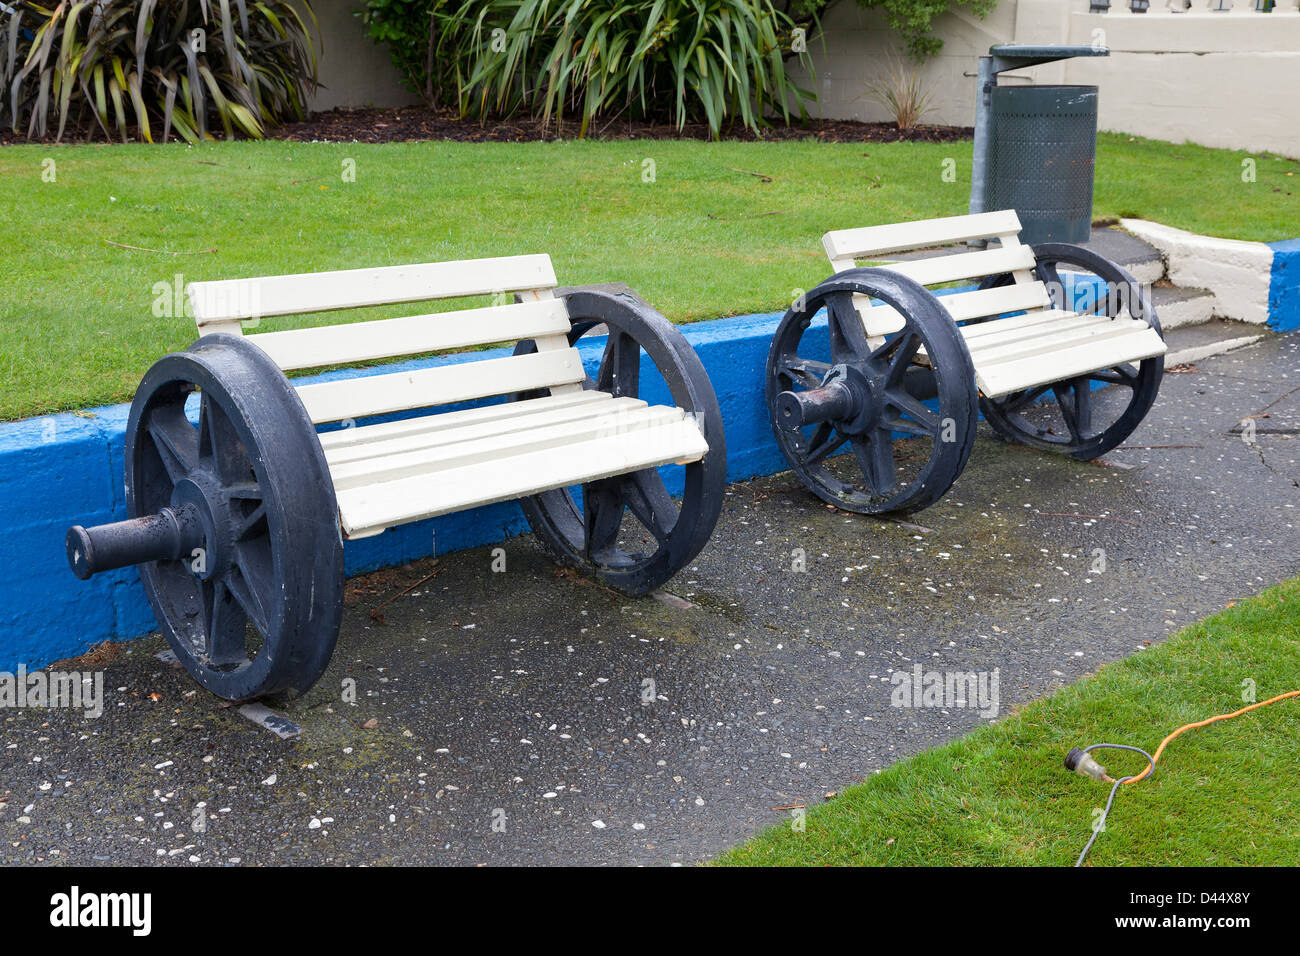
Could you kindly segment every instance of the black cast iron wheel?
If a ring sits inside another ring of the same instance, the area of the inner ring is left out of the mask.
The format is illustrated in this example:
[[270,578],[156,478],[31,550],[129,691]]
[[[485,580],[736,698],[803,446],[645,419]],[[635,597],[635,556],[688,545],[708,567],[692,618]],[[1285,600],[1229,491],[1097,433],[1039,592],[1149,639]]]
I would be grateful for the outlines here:
[[[884,269],[866,268],[844,271],[818,285],[782,318],[770,348],[766,376],[766,397],[776,440],[795,473],[820,498],[842,509],[867,514],[908,513],[932,505],[948,490],[964,468],[973,445],[977,421],[974,370],[962,335],[935,296],[918,283]],[[871,343],[853,301],[854,294],[868,296],[895,308],[905,319],[902,329]],[[804,341],[814,317],[823,307],[827,311],[829,355]],[[847,444],[854,455],[834,457]],[[936,398],[937,409],[925,405],[924,398]]]
[[[299,694],[312,686],[326,667],[338,637],[343,593],[343,553],[333,487],[316,432],[294,389],[268,355],[239,337],[219,334],[202,338],[186,351],[165,356],[146,373],[133,402],[126,435],[128,509],[133,517],[157,514],[165,508],[197,517],[202,544],[177,559],[141,563],[139,573],[160,626],[180,662],[201,685],[221,697],[237,701],[276,693]],[[199,424],[196,428],[186,415],[186,401],[198,391]]]
[[[1081,460],[1095,459],[1123,442],[1138,427],[1157,397],[1164,370],[1164,357],[1160,356],[1017,392],[991,399],[980,397],[980,408],[993,430],[1002,438],[1046,450],[1063,452]],[[1034,246],[1036,276],[1047,285],[1055,309],[1107,315],[1112,318],[1125,311],[1163,334],[1156,311],[1144,289],[1119,265],[1091,251],[1070,244],[1048,243]],[[1070,272],[1090,274],[1105,282],[1111,293],[1103,297],[1088,296],[1074,303],[1059,273],[1063,265]],[[986,278],[980,288],[1011,284],[1015,279],[1008,274]],[[1108,387],[1098,390],[1093,383],[1103,383]]]
[[[583,484],[579,501],[571,489],[563,488],[520,499],[521,507],[538,541],[557,562],[588,571],[603,583],[630,595],[646,594],[663,584],[702,550],[716,525],[725,491],[726,455],[722,417],[713,388],[696,354],[680,332],[663,316],[628,295],[583,290],[565,296],[571,322],[570,345],[603,324],[609,331],[598,374],[583,385],[621,397],[639,397],[642,352],[650,359],[668,387],[673,403],[694,418],[710,448],[702,460],[685,465],[646,469]],[[668,493],[663,473],[673,467],[682,468],[684,488],[679,502]],[[516,355],[535,351],[534,342],[524,340],[516,348]],[[514,396],[516,400],[537,397],[541,392]],[[636,524],[624,522],[629,515]]]

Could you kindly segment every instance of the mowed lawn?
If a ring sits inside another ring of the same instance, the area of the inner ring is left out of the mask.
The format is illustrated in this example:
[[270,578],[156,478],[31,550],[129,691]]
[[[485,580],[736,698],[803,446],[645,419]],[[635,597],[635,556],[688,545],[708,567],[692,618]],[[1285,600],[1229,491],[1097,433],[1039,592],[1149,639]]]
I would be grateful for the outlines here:
[[[1104,806],[1110,785],[1070,773],[1061,761],[1071,747],[1103,742],[1134,745],[1153,753],[1162,738],[1182,725],[1241,708],[1248,680],[1258,701],[1300,688],[1300,578],[1236,604],[1143,652],[1102,668],[1100,672],[958,740],[897,763],[807,812],[803,833],[787,821],[722,856],[723,865],[1072,865],[1090,835],[1095,812]],[[1292,697],[1228,720],[1188,731],[1171,742],[1150,779],[1121,787],[1105,826],[1087,858],[1087,865],[1296,865],[1300,853],[1300,699]],[[1139,773],[1147,764],[1141,755],[1108,750],[1093,754],[1115,777]]]
[[[198,146],[12,146],[0,148],[0,420],[129,399],[151,361],[194,340],[193,325],[182,316],[154,315],[158,283],[347,268],[545,251],[552,255],[561,284],[623,280],[676,322],[778,309],[828,274],[819,239],[827,229],[964,213],[968,202],[971,144],[584,142],[518,144],[425,143],[380,145],[238,142]],[[1135,215],[1219,236],[1266,240],[1290,237],[1300,229],[1300,162],[1258,155],[1256,183],[1242,182],[1244,154],[1107,135],[1100,138],[1095,216]],[[304,320],[266,320],[266,330]]]

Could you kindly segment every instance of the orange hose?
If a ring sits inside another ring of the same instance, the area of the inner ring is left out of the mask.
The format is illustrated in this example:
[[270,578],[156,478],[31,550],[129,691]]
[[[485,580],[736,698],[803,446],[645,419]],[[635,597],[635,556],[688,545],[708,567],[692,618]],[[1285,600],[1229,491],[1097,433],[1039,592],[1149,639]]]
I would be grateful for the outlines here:
[[1174,731],[1164,738],[1155,752],[1151,763],[1139,774],[1123,781],[1127,784],[1137,783],[1150,775],[1167,745],[1174,739],[1188,730],[1205,726],[1215,722],[1236,717],[1245,713],[1287,698],[1300,696],[1300,689],[1278,695],[1266,701],[1258,702],[1242,708],[1234,712],[1215,716],[1196,722],[1187,724]]

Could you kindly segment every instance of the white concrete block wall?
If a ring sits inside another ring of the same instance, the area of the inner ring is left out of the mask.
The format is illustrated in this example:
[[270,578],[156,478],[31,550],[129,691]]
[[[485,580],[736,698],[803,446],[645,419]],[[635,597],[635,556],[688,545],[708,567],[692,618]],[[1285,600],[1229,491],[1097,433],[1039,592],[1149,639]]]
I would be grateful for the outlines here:
[[[976,59],[995,43],[1090,44],[1099,39],[1113,50],[1109,58],[1079,58],[1002,75],[1001,83],[1075,83],[1100,85],[1100,127],[1177,142],[1190,141],[1212,146],[1269,150],[1300,158],[1300,7],[1288,0],[1272,13],[1257,13],[1243,4],[1234,12],[1210,12],[1208,0],[1196,0],[1189,12],[1172,13],[1162,0],[1153,0],[1148,14],[1130,14],[1125,0],[1114,0],[1109,14],[1088,14],[1089,0],[1002,0],[983,21],[958,8],[935,19],[935,33],[945,41],[943,51],[924,66],[921,74],[934,106],[923,122],[968,126],[974,124],[975,80]],[[813,115],[869,121],[890,120],[888,110],[869,96],[869,90],[888,76],[890,59],[905,62],[900,41],[877,12],[864,10],[851,0],[842,0],[827,13],[823,39],[810,44],[821,102],[812,108]]]

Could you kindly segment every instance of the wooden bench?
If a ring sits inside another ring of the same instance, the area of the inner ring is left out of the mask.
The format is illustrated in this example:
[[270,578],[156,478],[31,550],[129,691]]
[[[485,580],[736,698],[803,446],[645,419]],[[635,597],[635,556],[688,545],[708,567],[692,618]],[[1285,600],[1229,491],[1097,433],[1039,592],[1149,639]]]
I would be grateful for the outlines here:
[[[787,315],[773,342],[767,385],[774,430],[788,459],[815,492],[840,506],[869,513],[913,511],[936,501],[956,479],[970,453],[978,408],[1001,437],[1091,460],[1123,441],[1144,417],[1158,391],[1166,349],[1156,314],[1146,293],[1123,268],[1082,247],[1055,243],[1030,247],[1019,242],[1019,217],[1012,210],[828,232],[822,240],[835,274]],[[900,474],[893,444],[898,437],[927,437],[934,447],[912,474]],[[831,356],[813,355],[803,340],[817,310],[827,308]],[[828,472],[828,460],[846,444],[855,452],[862,481]],[[1093,394],[1104,386],[1117,386],[1127,400]],[[988,247],[972,251],[961,244],[984,240]],[[960,288],[935,296],[934,288],[955,284]]]
[[[204,686],[231,700],[308,688],[321,675],[338,635],[343,579],[342,540],[369,537],[397,525],[518,498],[539,542],[559,561],[587,569],[609,585],[637,595],[659,586],[704,547],[720,511],[726,461],[721,419],[712,389],[694,352],[670,322],[630,296],[586,290],[555,298],[556,278],[547,255],[524,256],[194,283],[186,291],[201,338],[188,350],[161,359],[145,377],[133,403],[127,438],[128,522],[68,532],[68,558],[79,576],[137,563],[151,602],[177,657]],[[491,305],[281,331],[259,331],[270,317],[492,295]],[[512,354],[459,355],[448,361],[369,370],[323,381],[291,383],[283,373],[419,356],[504,342],[517,343]],[[605,332],[606,342],[598,375],[589,379],[576,341],[591,332]],[[649,403],[638,396],[642,378],[655,375],[671,403]],[[681,503],[672,498],[664,478],[678,470]]]

